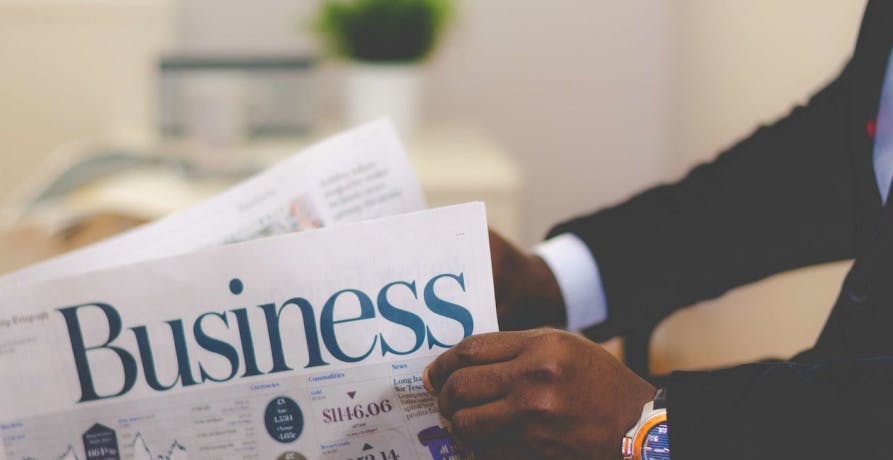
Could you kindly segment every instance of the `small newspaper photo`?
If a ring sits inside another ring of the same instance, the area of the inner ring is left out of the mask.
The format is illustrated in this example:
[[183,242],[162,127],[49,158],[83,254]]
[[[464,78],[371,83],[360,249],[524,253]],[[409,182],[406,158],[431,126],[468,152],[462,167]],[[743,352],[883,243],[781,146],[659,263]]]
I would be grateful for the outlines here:
[[338,459],[343,460],[472,459],[473,453],[453,439],[432,398],[423,390],[422,370],[436,356],[470,335],[498,330],[484,205],[478,202],[425,211],[419,186],[389,124],[376,123],[333,138],[203,204],[119,237],[0,278],[0,460]]

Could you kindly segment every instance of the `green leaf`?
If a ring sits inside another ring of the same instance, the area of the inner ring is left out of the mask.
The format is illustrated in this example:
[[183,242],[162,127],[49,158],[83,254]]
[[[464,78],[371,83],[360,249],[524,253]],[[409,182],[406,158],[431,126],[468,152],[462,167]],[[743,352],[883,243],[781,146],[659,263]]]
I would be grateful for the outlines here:
[[323,39],[329,51],[335,55],[361,61],[413,62],[427,58],[436,46],[447,24],[453,8],[452,0],[323,0],[315,28]]

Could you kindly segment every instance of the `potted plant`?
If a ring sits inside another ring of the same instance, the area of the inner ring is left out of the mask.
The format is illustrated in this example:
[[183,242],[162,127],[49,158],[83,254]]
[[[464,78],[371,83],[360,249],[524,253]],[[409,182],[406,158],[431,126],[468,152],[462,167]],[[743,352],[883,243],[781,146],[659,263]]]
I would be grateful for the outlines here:
[[345,113],[347,122],[353,125],[383,116],[389,116],[403,136],[411,135],[417,123],[421,88],[421,63],[432,53],[439,41],[452,9],[452,0],[322,0],[317,27],[329,52],[348,61],[345,79]]

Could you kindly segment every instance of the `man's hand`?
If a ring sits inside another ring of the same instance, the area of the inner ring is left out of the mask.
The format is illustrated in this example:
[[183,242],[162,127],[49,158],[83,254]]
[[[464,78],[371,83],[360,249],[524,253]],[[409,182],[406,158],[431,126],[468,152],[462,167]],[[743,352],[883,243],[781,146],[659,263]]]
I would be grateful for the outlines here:
[[556,326],[564,324],[566,320],[565,308],[559,286],[551,271],[544,261],[536,256],[525,254],[491,230],[489,234],[498,318],[501,330],[522,330],[549,325]]
[[570,333],[551,329],[539,329],[530,331],[493,333],[469,337],[437,358],[425,370],[425,385],[438,399],[441,414],[451,421],[454,435],[474,448],[482,458],[504,458],[507,452],[512,458],[561,459],[577,459],[588,458],[616,460],[619,456],[622,437],[637,421],[645,403],[652,399],[656,390],[595,343]]

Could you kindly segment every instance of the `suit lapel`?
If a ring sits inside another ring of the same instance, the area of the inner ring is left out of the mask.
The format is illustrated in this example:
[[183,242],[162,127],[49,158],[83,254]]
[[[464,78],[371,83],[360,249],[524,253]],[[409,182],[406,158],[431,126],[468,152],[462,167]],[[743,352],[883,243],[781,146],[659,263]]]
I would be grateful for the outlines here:
[[834,356],[865,355],[880,348],[879,338],[890,334],[874,330],[879,327],[886,331],[889,322],[878,318],[882,311],[893,311],[888,305],[878,307],[891,301],[885,295],[879,300],[875,279],[884,271],[884,265],[893,261],[889,243],[893,242],[893,231],[882,231],[882,217],[893,218],[893,196],[890,197],[888,209],[882,209],[881,199],[873,168],[873,134],[871,127],[877,117],[887,64],[893,45],[893,1],[871,1],[867,7],[853,57],[845,72],[850,95],[849,140],[855,177],[858,235],[856,260],[845,282],[839,298],[820,336],[815,348],[794,359],[807,361]]

